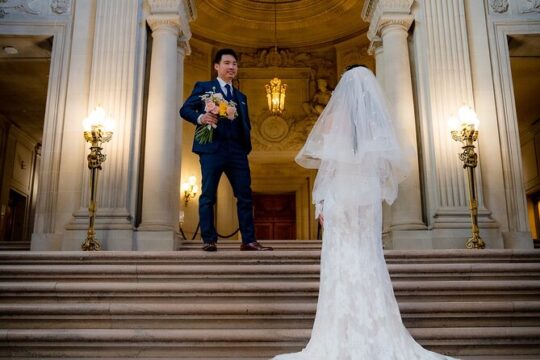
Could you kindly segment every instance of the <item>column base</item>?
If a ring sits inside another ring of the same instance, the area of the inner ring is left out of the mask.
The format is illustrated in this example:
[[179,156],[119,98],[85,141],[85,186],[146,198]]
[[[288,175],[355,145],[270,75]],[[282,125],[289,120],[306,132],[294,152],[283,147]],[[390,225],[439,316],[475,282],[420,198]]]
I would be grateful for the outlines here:
[[[129,251],[133,250],[133,230],[119,229],[96,229],[96,239],[101,245],[101,250],[106,251]],[[62,235],[61,251],[81,251],[81,246],[84,242],[87,236],[87,230],[68,230]]]
[[507,249],[534,249],[534,243],[530,232],[504,232],[502,233],[504,248]]
[[33,233],[31,237],[31,244],[30,251],[58,251],[62,250],[62,234],[44,233]]
[[178,235],[175,231],[169,230],[139,230],[134,233],[134,246],[133,250],[142,251],[172,251],[176,250],[177,246]]
[[[471,236],[471,230],[467,228],[454,228],[450,229],[414,230],[392,230],[383,235],[384,249],[405,250],[438,249],[465,249],[465,243]],[[506,248],[503,243],[500,231],[493,228],[491,229],[480,229],[480,235],[486,243],[486,248],[495,249],[499,249]],[[529,242],[532,244],[532,240]]]

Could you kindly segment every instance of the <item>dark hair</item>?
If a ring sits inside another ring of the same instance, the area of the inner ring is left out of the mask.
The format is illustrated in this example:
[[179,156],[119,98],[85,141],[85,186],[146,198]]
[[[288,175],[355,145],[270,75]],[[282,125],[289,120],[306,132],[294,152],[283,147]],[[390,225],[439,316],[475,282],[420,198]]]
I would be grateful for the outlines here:
[[345,71],[345,72],[355,68],[360,67],[369,68],[366,65],[362,64],[353,64],[346,66]]
[[236,53],[233,49],[228,48],[224,48],[217,51],[214,57],[214,64],[218,64],[221,62],[223,54],[224,55],[229,55],[233,56],[238,62],[238,57]]

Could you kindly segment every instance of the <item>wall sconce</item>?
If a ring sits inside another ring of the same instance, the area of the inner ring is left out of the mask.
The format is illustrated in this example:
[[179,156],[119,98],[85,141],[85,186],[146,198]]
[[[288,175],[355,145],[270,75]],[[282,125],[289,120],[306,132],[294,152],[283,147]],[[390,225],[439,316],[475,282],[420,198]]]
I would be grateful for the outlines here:
[[191,176],[188,178],[188,182],[183,183],[181,188],[184,195],[184,204],[187,208],[188,203],[190,199],[195,198],[199,190],[197,185],[196,184],[196,178],[195,176]]
[[464,106],[459,109],[457,117],[451,117],[449,120],[449,126],[451,130],[452,139],[462,143],[462,148],[463,152],[459,154],[459,158],[463,163],[463,168],[467,170],[469,202],[469,207],[471,215],[472,227],[472,237],[466,243],[466,249],[485,249],[485,243],[481,238],[479,234],[478,219],[478,203],[476,190],[475,175],[474,170],[478,163],[478,156],[475,152],[475,147],[474,143],[478,138],[479,120],[476,113],[469,106]]
[[91,171],[90,184],[90,201],[88,209],[89,211],[89,227],[87,233],[87,238],[81,247],[83,251],[96,251],[101,250],[101,246],[95,237],[95,220],[97,207],[96,200],[98,177],[98,170],[102,170],[102,164],[106,159],[106,155],[102,153],[102,144],[111,140],[113,133],[114,124],[112,120],[106,117],[104,109],[98,106],[83,122],[84,134],[84,138],[90,145],[90,153],[87,157],[88,163],[88,167]]

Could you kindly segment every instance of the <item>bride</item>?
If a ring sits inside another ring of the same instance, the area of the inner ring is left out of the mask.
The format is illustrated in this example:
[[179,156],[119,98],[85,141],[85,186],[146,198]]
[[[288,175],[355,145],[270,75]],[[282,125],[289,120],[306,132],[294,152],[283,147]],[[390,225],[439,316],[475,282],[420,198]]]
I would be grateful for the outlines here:
[[390,204],[397,198],[398,183],[404,179],[409,169],[407,157],[397,140],[382,92],[373,74],[365,67],[357,65],[349,68],[342,77],[325,109],[317,121],[304,146],[295,159],[302,167],[319,169],[313,191],[313,200],[317,208],[316,216],[324,223],[320,275],[320,288],[316,316],[309,343],[300,353],[277,355],[273,360],[373,360],[452,359],[422,348],[411,336],[403,325],[384,258],[381,239],[382,219],[382,200]]

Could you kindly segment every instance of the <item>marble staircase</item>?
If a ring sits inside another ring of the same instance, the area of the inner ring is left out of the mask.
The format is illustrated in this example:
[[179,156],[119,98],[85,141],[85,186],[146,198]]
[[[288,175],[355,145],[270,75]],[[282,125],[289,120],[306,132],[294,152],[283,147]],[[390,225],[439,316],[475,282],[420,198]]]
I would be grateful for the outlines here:
[[[21,358],[210,359],[268,359],[274,354],[302,349],[308,339],[317,301],[320,241],[307,242],[307,250],[300,250],[297,243],[284,241],[275,243],[276,252],[237,252],[237,241],[220,242],[220,251],[212,254],[193,249],[201,244],[187,242],[181,252],[0,252],[0,358]],[[464,359],[540,359],[540,251],[494,250],[475,251],[459,250],[434,250],[430,251],[385,251],[404,322],[416,339],[425,347]]]

